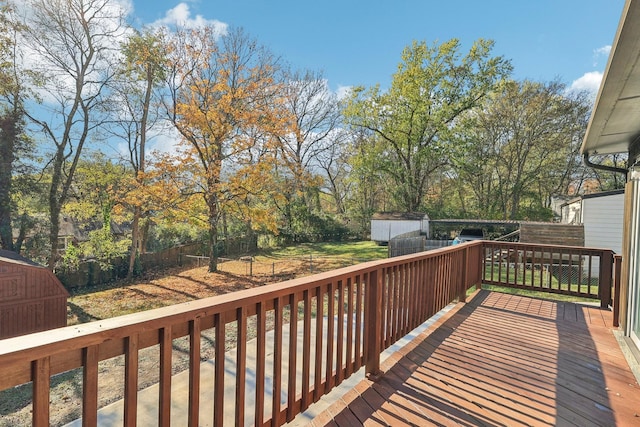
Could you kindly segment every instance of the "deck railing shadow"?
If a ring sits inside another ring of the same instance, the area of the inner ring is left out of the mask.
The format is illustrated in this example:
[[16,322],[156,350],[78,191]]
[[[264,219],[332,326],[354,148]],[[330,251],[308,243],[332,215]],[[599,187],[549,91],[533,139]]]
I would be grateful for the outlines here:
[[[616,425],[603,374],[603,364],[596,351],[580,304],[534,300],[529,297],[507,296],[483,290],[440,325],[426,331],[398,354],[385,369],[385,374],[374,382],[363,382],[341,402],[336,403],[329,411],[336,425],[350,425],[374,422],[383,425],[405,424],[424,425],[455,423],[462,426],[493,425]],[[510,306],[508,302],[518,302],[519,307]]]
[[[461,426],[491,425],[490,420],[484,419],[480,414],[475,415],[444,398],[446,391],[438,388],[437,384],[425,381],[421,384],[419,378],[410,386],[407,382],[425,362],[429,360],[437,350],[440,344],[447,340],[455,331],[473,312],[465,307],[443,323],[426,330],[406,346],[401,357],[390,360],[384,374],[359,390],[360,398],[351,406],[332,414],[338,425],[358,425],[367,420],[374,421],[381,425],[389,425],[404,424],[408,421],[414,425],[424,425],[434,420],[425,418],[419,408],[427,405],[445,419],[454,420]],[[481,301],[487,297],[485,293],[476,296],[474,300]],[[428,345],[423,341],[429,336],[433,339]],[[398,394],[403,395],[403,400],[393,399]],[[401,418],[399,414],[405,416],[408,412],[411,419]]]

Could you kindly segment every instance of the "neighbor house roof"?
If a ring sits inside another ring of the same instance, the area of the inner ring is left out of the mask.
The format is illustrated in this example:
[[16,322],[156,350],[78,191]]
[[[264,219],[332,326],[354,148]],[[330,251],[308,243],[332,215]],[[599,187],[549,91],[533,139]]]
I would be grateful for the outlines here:
[[419,220],[430,219],[426,213],[421,213],[415,212],[411,213],[391,212],[379,212],[381,213],[376,213],[372,216],[372,220]]
[[15,252],[0,249],[0,261],[13,263],[15,264],[28,265],[28,266],[44,268],[45,267],[29,259],[22,256]]
[[617,190],[613,190],[600,192],[581,195],[573,198],[567,201],[560,206],[563,207],[585,199],[597,198],[615,195],[624,194],[624,189],[619,189]]
[[626,152],[640,134],[640,0],[627,0],[624,7],[619,25],[613,42],[607,65],[583,142],[581,148],[582,154],[608,154]]

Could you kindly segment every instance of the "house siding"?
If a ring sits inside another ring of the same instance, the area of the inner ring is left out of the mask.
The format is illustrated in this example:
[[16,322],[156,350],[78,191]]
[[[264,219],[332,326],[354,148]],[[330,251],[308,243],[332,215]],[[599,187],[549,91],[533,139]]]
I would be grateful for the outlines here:
[[622,251],[623,222],[624,206],[624,193],[601,197],[585,198],[582,202],[582,220],[585,230],[585,246],[589,247],[606,248],[611,249],[619,255]]

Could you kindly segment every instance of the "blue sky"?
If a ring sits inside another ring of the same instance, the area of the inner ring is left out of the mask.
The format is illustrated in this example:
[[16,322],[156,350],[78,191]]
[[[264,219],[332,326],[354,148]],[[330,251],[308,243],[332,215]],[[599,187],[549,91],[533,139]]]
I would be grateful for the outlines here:
[[329,0],[310,2],[303,1],[225,0],[178,1],[172,0],[129,0],[133,6],[133,18],[140,24],[205,21],[230,26],[240,26],[296,69],[322,70],[333,90],[358,85],[370,86],[379,83],[386,88],[400,60],[401,50],[415,39],[431,43],[458,37],[466,49],[479,37],[495,40],[494,53],[512,60],[515,78],[548,81],[557,77],[568,85],[576,85],[596,91],[607,61],[608,49],[612,43],[624,4],[623,0],[479,0],[454,1],[403,0],[371,1]]

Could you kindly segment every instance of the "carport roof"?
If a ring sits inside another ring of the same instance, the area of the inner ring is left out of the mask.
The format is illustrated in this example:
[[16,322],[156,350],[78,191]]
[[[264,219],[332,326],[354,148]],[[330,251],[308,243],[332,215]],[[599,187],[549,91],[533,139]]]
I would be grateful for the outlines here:
[[612,46],[608,62],[581,148],[581,153],[596,154],[609,154],[627,152],[632,143],[640,136],[640,0],[626,0],[617,31]]

